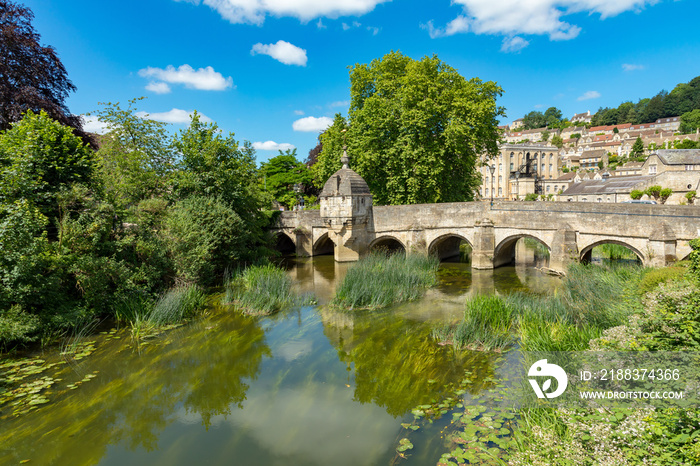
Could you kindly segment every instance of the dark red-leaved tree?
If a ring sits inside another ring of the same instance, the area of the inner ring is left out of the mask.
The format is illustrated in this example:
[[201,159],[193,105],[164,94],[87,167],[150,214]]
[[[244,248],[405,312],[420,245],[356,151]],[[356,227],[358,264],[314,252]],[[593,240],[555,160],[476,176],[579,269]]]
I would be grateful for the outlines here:
[[75,87],[68,78],[66,70],[53,47],[40,45],[40,35],[36,33],[31,23],[34,17],[30,8],[5,0],[0,0],[0,130],[7,130],[13,122],[19,121],[27,110],[39,111],[43,109],[54,119],[75,129],[77,134],[86,140],[80,117],[71,114],[64,103],[69,93],[75,91]]

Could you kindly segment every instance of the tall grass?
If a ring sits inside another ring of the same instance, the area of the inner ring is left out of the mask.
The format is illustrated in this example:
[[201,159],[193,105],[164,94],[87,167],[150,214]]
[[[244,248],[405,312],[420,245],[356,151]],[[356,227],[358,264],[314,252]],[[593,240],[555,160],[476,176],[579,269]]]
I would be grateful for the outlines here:
[[631,314],[640,309],[641,305],[638,288],[643,272],[641,267],[605,267],[574,264],[569,269],[562,288],[553,296],[542,297],[519,293],[503,297],[490,297],[478,296],[470,299],[467,304],[463,321],[450,327],[439,327],[432,333],[436,339],[449,342],[458,347],[487,350],[500,350],[519,342],[520,348],[527,351],[573,351],[587,349],[591,339],[600,337],[602,330],[623,324]]
[[332,301],[332,305],[341,308],[352,309],[356,308],[367,309],[373,309],[385,307],[394,304],[417,299],[423,296],[426,289],[436,284],[439,262],[437,258],[418,254],[391,254],[376,252],[362,258],[349,269],[344,279],[337,289],[336,294]]
[[455,327],[447,326],[440,327],[433,330],[433,337],[443,342],[448,342],[457,348],[464,348],[487,351],[500,350],[513,343],[513,328],[515,317],[514,308],[497,296],[477,296],[467,302],[464,320]]
[[285,271],[272,265],[268,264],[260,266],[251,266],[242,271],[237,272],[227,280],[224,296],[222,302],[226,304],[236,304],[245,314],[256,315],[267,315],[285,308],[309,303],[313,301],[311,297],[299,297],[292,290],[293,281]]
[[206,296],[202,289],[194,284],[171,289],[163,294],[158,300],[154,302],[144,295],[138,294],[128,295],[117,301],[114,307],[115,318],[119,321],[125,321],[130,323],[132,327],[132,336],[138,337],[151,332],[157,328],[178,323],[193,316],[206,306]]

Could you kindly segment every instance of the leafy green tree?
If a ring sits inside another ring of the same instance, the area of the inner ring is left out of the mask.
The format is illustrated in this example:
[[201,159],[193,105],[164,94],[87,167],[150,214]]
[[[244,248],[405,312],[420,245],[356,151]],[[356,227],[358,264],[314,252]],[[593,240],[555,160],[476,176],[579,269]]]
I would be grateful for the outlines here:
[[248,245],[244,223],[231,206],[221,198],[193,195],[177,203],[167,214],[164,224],[164,236],[173,259],[177,276],[176,280],[180,283],[209,285],[229,267],[246,259],[250,255],[246,250]]
[[103,108],[93,114],[109,128],[109,132],[100,138],[100,147],[97,154],[100,176],[103,182],[106,198],[120,210],[136,206],[141,200],[163,195],[167,191],[169,184],[169,176],[172,172],[174,164],[174,155],[169,146],[169,137],[166,130],[166,124],[136,115],[135,104],[142,98],[130,100],[127,109],[121,109],[118,102],[102,104]]
[[548,141],[551,134],[549,131],[545,130],[542,132],[541,141],[542,142],[546,142]]
[[672,194],[672,190],[669,188],[663,188],[659,193],[659,200],[661,204],[665,204],[665,203]]
[[536,193],[530,193],[526,195],[524,199],[526,201],[537,201],[539,197]]
[[644,145],[642,139],[638,135],[638,137],[632,147],[631,150],[630,156],[633,157],[642,157],[644,154]]
[[311,166],[314,185],[321,189],[325,183],[341,166],[340,160],[342,156],[343,148],[347,141],[346,133],[349,127],[346,119],[338,112],[334,118],[333,124],[324,131],[319,137],[320,143],[322,147],[320,152],[317,157],[316,163]]
[[654,185],[647,188],[644,192],[647,195],[654,198],[654,200],[659,201],[659,200],[661,196],[662,187],[658,185]]
[[545,116],[542,112],[538,111],[532,111],[523,116],[523,125],[526,130],[535,129],[543,127],[547,125],[547,120]]
[[[492,157],[497,154],[500,135],[497,118],[504,115],[504,109],[496,105],[496,99],[503,91],[495,82],[484,82],[475,78],[467,80],[436,56],[423,58],[419,62],[395,51],[367,64],[356,64],[350,72],[351,90],[351,101],[347,139],[352,166],[367,182],[377,204],[412,204],[471,200],[481,180],[478,170],[481,156]],[[322,136],[323,150],[317,166],[326,154],[330,157],[340,157],[339,127],[334,124],[332,134],[337,135],[334,144],[328,144]],[[328,160],[327,164],[338,170],[341,165]]]
[[697,195],[697,191],[696,190],[692,190],[687,193],[686,194],[685,196],[687,200],[689,205],[693,205]]
[[48,218],[49,225],[53,226],[59,215],[57,197],[59,192],[74,183],[93,184],[94,180],[95,159],[93,151],[78,137],[74,134],[72,129],[54,120],[44,110],[37,114],[29,110],[22,120],[14,124],[10,130],[0,134],[0,203],[11,203],[21,200],[27,200]]
[[694,149],[698,148],[698,143],[689,139],[685,139],[681,141],[674,141],[673,144],[674,149]]
[[558,135],[554,135],[551,140],[551,144],[560,149],[563,147],[564,143],[562,138]]
[[562,121],[562,111],[555,107],[550,107],[545,111],[544,116],[547,126],[551,128],[555,128],[559,127],[559,126]]
[[172,145],[181,157],[173,177],[173,199],[183,200],[190,196],[204,196],[219,199],[233,209],[244,225],[242,234],[248,242],[249,249],[251,253],[264,242],[263,228],[268,220],[260,210],[270,202],[263,193],[258,181],[258,174],[255,161],[255,151],[247,140],[242,146],[234,139],[234,133],[224,136],[215,123],[203,123],[196,111],[188,128],[179,132]]
[[630,191],[630,198],[634,200],[638,200],[642,198],[644,196],[645,192],[645,191],[634,189]]
[[700,109],[696,109],[682,114],[681,117],[680,131],[684,134],[695,132],[700,128]]
[[296,159],[296,148],[292,151],[280,152],[279,155],[271,159],[267,162],[262,163],[259,172],[265,189],[272,194],[275,200],[291,209],[298,202],[297,198],[297,194],[294,190],[295,185],[299,185],[302,189],[302,191],[306,206],[312,203],[317,199],[312,195],[306,194],[306,190],[312,186],[312,177],[311,172],[307,166]]

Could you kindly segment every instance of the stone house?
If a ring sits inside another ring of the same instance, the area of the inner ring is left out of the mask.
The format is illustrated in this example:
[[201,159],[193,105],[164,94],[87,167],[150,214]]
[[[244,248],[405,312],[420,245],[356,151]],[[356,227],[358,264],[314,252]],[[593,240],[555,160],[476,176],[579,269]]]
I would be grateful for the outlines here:
[[[537,175],[538,185],[544,180],[556,178],[559,173],[559,157],[557,148],[545,143],[538,144],[503,144],[499,146],[499,153],[494,159],[484,160],[485,165],[481,167],[482,184],[479,193],[483,199],[490,198],[493,193],[494,199],[515,199],[516,195],[522,197],[536,189],[534,176]],[[519,172],[520,183],[514,184],[516,179],[515,172]],[[490,169],[491,165],[495,168],[492,176]]]

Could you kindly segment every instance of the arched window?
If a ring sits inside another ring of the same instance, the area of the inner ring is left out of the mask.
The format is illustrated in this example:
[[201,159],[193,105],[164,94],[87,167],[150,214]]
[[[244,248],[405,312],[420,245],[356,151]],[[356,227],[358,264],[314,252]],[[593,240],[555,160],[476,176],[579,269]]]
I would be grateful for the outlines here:
[[546,188],[546,192],[550,192],[550,185],[547,185]]
[[498,189],[498,195],[501,196],[502,194],[502,189],[500,186]]
[[500,175],[499,174],[498,181],[499,184],[502,183],[502,176]]

